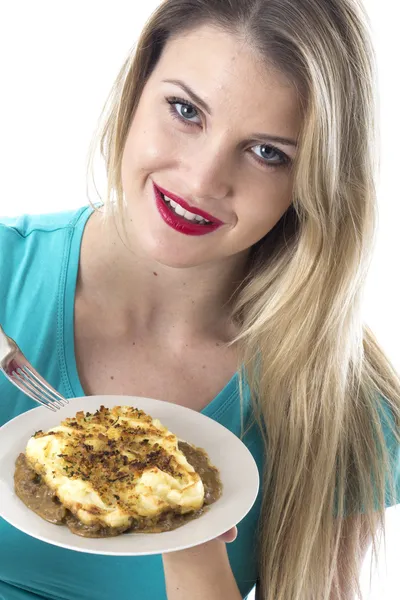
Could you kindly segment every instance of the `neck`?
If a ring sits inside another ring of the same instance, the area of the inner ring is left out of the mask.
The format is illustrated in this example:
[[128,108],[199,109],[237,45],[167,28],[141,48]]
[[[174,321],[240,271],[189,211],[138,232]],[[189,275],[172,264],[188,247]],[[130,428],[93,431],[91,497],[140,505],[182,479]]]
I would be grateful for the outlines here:
[[125,327],[139,329],[149,334],[162,331],[167,337],[192,337],[217,336],[228,341],[235,331],[231,320],[232,296],[245,271],[247,253],[226,258],[214,263],[186,268],[174,268],[159,263],[147,257],[140,256],[132,249],[127,247],[111,218],[105,222],[100,214],[94,213],[89,220],[83,237],[78,285],[81,293],[90,296],[91,302],[118,321],[123,322]]

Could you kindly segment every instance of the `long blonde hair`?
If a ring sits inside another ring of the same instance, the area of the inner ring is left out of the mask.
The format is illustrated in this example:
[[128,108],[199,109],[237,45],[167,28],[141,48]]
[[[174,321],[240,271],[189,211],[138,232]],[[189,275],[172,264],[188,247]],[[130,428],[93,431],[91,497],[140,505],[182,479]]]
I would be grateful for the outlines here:
[[[136,46],[131,50],[116,80],[102,113],[103,119],[90,149],[88,169],[92,171],[94,151],[99,141],[107,172],[106,213],[122,213],[124,200],[121,182],[121,160],[127,133],[144,86],[168,39],[204,24],[212,24],[249,41],[268,63],[284,73],[299,92],[303,117],[294,167],[293,201],[287,212],[267,236],[253,247],[248,275],[237,293],[234,315],[241,329],[235,340],[250,388],[256,417],[264,436],[267,459],[263,476],[263,500],[259,543],[260,597],[264,600],[328,600],[338,585],[338,552],[345,525],[348,554],[340,568],[349,588],[360,597],[358,556],[366,526],[373,541],[373,556],[377,559],[378,534],[384,533],[385,503],[395,503],[393,469],[388,448],[400,442],[400,379],[361,316],[361,302],[376,232],[376,177],[379,164],[375,57],[371,41],[369,22],[360,0],[165,0],[149,19]],[[364,530],[359,519],[346,520],[346,516],[364,514]]]

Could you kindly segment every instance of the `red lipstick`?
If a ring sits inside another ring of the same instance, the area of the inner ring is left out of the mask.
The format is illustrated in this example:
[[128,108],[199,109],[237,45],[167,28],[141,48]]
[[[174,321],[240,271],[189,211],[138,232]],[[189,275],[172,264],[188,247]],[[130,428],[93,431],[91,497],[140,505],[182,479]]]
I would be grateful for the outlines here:
[[[200,209],[192,207],[185,201],[181,198],[158,186],[153,181],[156,203],[159,212],[164,221],[172,228],[181,233],[188,235],[204,235],[213,232],[224,224],[222,221]],[[189,220],[175,213],[171,205],[166,202],[164,198],[166,196],[178,204],[184,209],[210,222],[208,223],[199,223],[194,220]]]

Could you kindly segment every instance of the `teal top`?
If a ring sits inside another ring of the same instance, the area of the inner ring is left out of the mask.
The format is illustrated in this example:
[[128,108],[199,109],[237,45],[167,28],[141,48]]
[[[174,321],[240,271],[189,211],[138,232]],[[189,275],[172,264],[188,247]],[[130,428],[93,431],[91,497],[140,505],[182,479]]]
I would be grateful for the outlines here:
[[[16,219],[0,219],[0,322],[8,334],[15,339],[28,358],[42,375],[66,397],[85,397],[78,375],[74,351],[74,301],[82,234],[92,208],[86,207],[77,211],[41,216],[26,216]],[[33,600],[38,599],[67,600],[167,600],[161,556],[129,557],[114,557],[79,553],[41,542],[19,531],[0,518],[0,600]],[[226,547],[232,569],[243,598],[247,597],[257,578],[257,528],[261,503],[261,490],[250,512],[238,525],[238,538]],[[236,374],[202,412],[240,436],[241,424],[238,379]],[[34,407],[34,402],[20,392],[0,373],[0,426],[17,415]],[[262,439],[257,426],[253,425],[243,437],[244,442],[255,458],[261,478],[264,458]],[[387,493],[386,506],[400,503],[400,452],[386,425],[385,429],[387,442],[390,447],[396,479],[396,498],[391,498]],[[251,416],[251,402],[246,395],[244,409],[244,427]],[[390,417],[385,403],[386,416]]]
[[[0,219],[0,322],[8,334],[16,340],[22,351],[42,375],[65,397],[85,397],[78,375],[74,351],[74,300],[82,235],[86,222],[93,209],[86,207],[77,211],[43,216],[26,216],[16,219]],[[37,599],[68,600],[167,600],[161,555],[138,557],[115,557],[76,552],[42,542],[19,531],[0,518],[0,600],[33,600]],[[261,497],[260,493],[250,513],[238,524],[238,538],[227,546],[230,563],[243,598],[247,597],[257,580],[257,553],[255,544]],[[240,404],[238,393],[238,377],[236,374],[218,395],[201,412],[217,421],[239,436],[241,432]],[[0,426],[17,415],[35,407],[34,402],[19,391],[0,372]],[[253,426],[243,439],[256,460],[261,478],[263,458],[262,438],[257,427]],[[244,407],[244,425],[251,414],[248,397]]]

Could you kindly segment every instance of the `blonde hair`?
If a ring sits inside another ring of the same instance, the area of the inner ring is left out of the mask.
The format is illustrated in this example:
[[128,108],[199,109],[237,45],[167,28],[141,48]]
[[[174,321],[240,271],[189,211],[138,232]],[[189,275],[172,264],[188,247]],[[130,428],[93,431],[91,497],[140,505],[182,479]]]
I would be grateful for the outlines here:
[[[303,117],[294,169],[293,202],[287,212],[266,237],[253,247],[248,274],[238,292],[233,316],[241,326],[236,342],[254,406],[254,414],[263,433],[267,458],[263,478],[263,500],[259,542],[260,596],[263,600],[329,600],[335,589],[339,595],[338,550],[345,531],[348,554],[339,569],[347,587],[359,596],[359,554],[366,528],[373,541],[373,556],[377,559],[378,534],[384,532],[385,503],[396,503],[391,458],[383,420],[394,444],[400,443],[400,379],[361,316],[361,302],[376,231],[376,186],[378,137],[375,59],[368,20],[360,0],[165,0],[149,19],[135,48],[130,52],[116,80],[103,111],[104,118],[90,150],[89,171],[92,167],[94,147],[98,142],[106,164],[107,187],[106,214],[122,214],[124,201],[121,180],[121,160],[127,133],[144,86],[168,39],[207,23],[243,37],[262,55],[267,63],[286,75],[299,93]],[[360,519],[346,520],[346,516],[364,514],[364,531]]]

